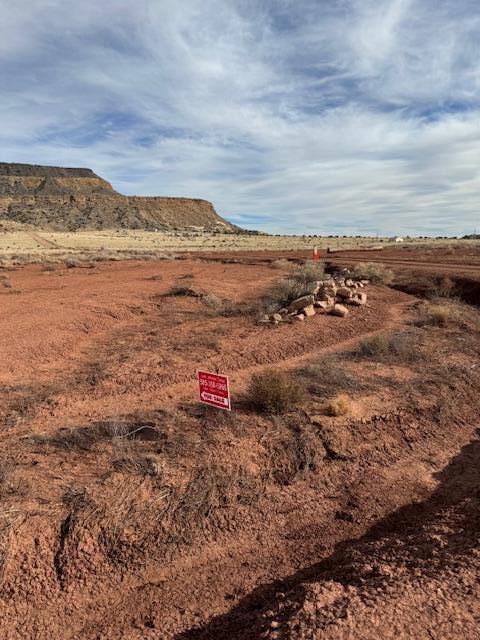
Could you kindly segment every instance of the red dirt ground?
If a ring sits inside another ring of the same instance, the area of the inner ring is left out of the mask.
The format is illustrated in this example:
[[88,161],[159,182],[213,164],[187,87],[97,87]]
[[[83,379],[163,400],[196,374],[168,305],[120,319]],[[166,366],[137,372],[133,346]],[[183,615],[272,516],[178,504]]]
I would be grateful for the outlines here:
[[[266,264],[226,263],[192,259],[183,261],[102,263],[94,269],[78,268],[44,272],[36,265],[7,273],[13,289],[0,290],[0,413],[3,435],[0,451],[5,476],[1,491],[0,636],[6,640],[128,639],[259,638],[436,638],[476,638],[478,618],[478,459],[476,410],[471,396],[448,421],[432,401],[437,386],[418,365],[350,362],[347,366],[367,382],[352,394],[352,415],[344,419],[325,416],[323,399],[311,394],[299,410],[280,417],[259,416],[244,403],[243,394],[252,373],[270,366],[293,369],[354,347],[362,337],[408,327],[418,301],[410,295],[383,287],[369,286],[369,307],[356,309],[346,319],[318,315],[301,325],[260,326],[249,316],[220,317],[197,298],[163,296],[171,287],[185,284],[236,301],[254,301],[281,272]],[[463,366],[476,377],[460,393],[475,392],[479,342],[463,329],[419,329],[425,349],[434,343],[438,366]],[[230,417],[203,410],[196,404],[195,370],[200,367],[230,375],[235,411]],[[153,437],[126,443],[102,437],[92,443],[78,439],[107,422],[151,427]],[[156,471],[142,472],[134,465],[149,459]],[[259,257],[234,255],[234,259],[254,263]],[[435,561],[431,568],[426,559],[433,553]]]

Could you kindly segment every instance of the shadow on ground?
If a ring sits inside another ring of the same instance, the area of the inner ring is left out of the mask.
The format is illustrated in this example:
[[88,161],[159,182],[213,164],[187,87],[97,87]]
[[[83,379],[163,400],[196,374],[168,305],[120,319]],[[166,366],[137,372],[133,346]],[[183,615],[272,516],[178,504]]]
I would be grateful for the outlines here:
[[[252,640],[260,638],[265,631],[265,611],[276,607],[277,593],[289,591],[289,613],[302,606],[305,595],[305,584],[315,581],[334,580],[345,585],[375,584],[375,580],[385,580],[385,576],[376,576],[369,562],[359,562],[359,557],[370,560],[387,555],[395,546],[398,550],[394,562],[406,566],[412,571],[420,566],[424,575],[429,572],[433,574],[453,561],[455,556],[468,554],[469,550],[477,546],[480,529],[480,440],[473,440],[461,450],[444,469],[435,475],[440,484],[427,500],[405,506],[378,522],[361,538],[341,543],[332,555],[323,561],[300,571],[284,579],[260,586],[246,596],[228,613],[214,618],[204,627],[191,629],[176,636],[176,640]],[[441,531],[441,543],[433,534]]]

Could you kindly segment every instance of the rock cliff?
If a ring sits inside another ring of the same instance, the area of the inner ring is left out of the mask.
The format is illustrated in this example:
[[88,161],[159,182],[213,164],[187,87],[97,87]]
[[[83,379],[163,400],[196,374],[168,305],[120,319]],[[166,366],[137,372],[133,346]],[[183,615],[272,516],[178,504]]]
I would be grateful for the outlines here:
[[109,183],[89,169],[81,168],[68,168],[6,163],[0,163],[0,218],[44,228],[59,230],[126,228],[153,230],[195,230],[231,232],[241,231],[219,216],[210,202],[204,200],[187,198],[123,196],[115,191]]

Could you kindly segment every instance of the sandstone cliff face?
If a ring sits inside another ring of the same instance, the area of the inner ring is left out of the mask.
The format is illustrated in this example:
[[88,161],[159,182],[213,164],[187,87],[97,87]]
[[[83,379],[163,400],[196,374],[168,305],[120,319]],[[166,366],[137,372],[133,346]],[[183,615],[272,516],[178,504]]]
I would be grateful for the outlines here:
[[236,232],[237,228],[219,217],[210,201],[186,198],[124,196],[116,192],[109,183],[89,169],[79,169],[5,163],[0,163],[0,218],[56,230],[131,228],[151,230],[188,229],[198,228],[207,231]]

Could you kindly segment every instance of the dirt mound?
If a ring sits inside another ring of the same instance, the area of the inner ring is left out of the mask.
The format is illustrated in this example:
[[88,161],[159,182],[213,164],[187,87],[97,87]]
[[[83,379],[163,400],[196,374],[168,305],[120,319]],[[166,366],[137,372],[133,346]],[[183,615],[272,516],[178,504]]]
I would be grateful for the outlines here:
[[239,229],[219,217],[211,203],[201,199],[161,197],[128,197],[117,193],[110,184],[89,169],[62,168],[31,165],[0,163],[0,217],[42,228],[60,230],[126,228],[174,230],[181,229],[233,232]]

